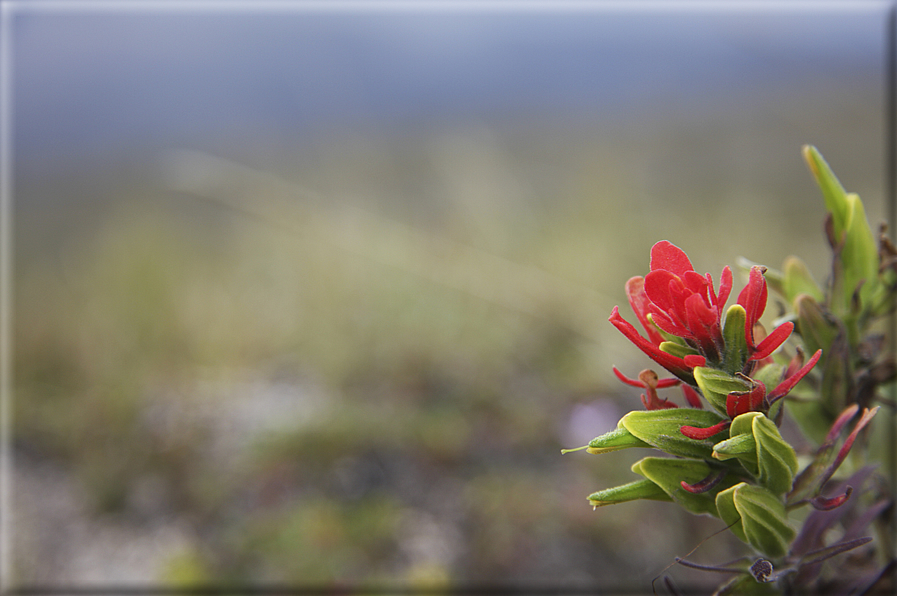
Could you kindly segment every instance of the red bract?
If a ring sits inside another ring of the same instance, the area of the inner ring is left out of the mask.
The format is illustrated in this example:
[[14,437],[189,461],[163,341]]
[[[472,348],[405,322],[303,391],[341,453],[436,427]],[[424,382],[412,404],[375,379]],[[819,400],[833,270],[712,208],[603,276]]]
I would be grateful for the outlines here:
[[757,343],[755,339],[755,331],[758,327],[759,320],[765,310],[768,294],[767,286],[764,275],[766,268],[759,266],[753,266],[750,271],[748,283],[738,296],[737,303],[743,307],[746,313],[745,336],[751,360],[762,360],[770,355],[787,340],[793,329],[793,323],[787,322],[773,330],[774,331]]
[[684,359],[662,351],[657,345],[652,343],[640,335],[637,330],[620,315],[617,307],[615,306],[609,319],[610,322],[647,355],[677,377],[691,384],[695,383],[692,372],[693,366],[689,366]]
[[711,362],[720,362],[725,347],[720,324],[723,309],[732,287],[732,274],[728,266],[724,268],[721,276],[719,296],[716,294],[710,274],[702,275],[696,273],[686,254],[679,248],[667,241],[661,241],[652,246],[650,272],[644,277],[644,291],[650,303],[646,307],[652,321],[660,330],[680,338]]

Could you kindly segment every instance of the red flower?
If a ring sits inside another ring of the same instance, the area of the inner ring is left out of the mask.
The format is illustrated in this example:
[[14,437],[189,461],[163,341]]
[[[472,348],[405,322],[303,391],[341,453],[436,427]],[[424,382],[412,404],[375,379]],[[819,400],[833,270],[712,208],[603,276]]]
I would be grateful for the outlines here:
[[[728,266],[722,270],[718,295],[710,274],[701,275],[696,273],[686,253],[666,240],[655,243],[651,250],[650,271],[645,277],[633,277],[625,284],[628,300],[645,332],[645,337],[620,315],[618,307],[613,308],[609,321],[647,355],[685,383],[683,387],[690,406],[700,407],[693,370],[697,366],[719,368],[726,362],[726,344],[723,333],[723,312],[733,284],[732,273]],[[754,266],[750,271],[748,283],[739,294],[737,302],[745,311],[744,342],[735,368],[745,365],[739,374],[750,382],[750,390],[730,393],[725,406],[730,419],[749,411],[766,411],[772,403],[785,396],[809,371],[820,358],[818,351],[806,365],[795,361],[788,369],[783,380],[769,394],[764,384],[747,376],[787,340],[793,330],[793,322],[784,323],[767,335],[759,321],[765,310],[768,294],[764,267]],[[629,380],[615,369],[616,374],[626,383],[648,389],[648,394],[642,398],[649,410],[673,405],[656,397],[657,384]],[[711,429],[688,429],[696,436],[706,433]]]
[[[727,266],[722,271],[719,296],[715,291],[711,275],[702,276],[696,273],[686,254],[668,241],[660,241],[653,246],[651,252],[650,272],[644,277],[632,277],[625,286],[630,305],[649,337],[642,337],[633,326],[621,317],[616,306],[612,312],[610,322],[646,354],[677,377],[692,385],[695,383],[692,370],[695,366],[704,366],[708,360],[718,364],[725,346],[720,325],[721,313],[732,287],[732,272]],[[681,338],[685,341],[684,351],[693,353],[678,356],[660,349],[664,340],[663,333]]]
[[723,308],[732,288],[732,272],[727,266],[722,270],[719,296],[715,291],[712,278],[709,273],[703,276],[695,272],[691,263],[684,251],[667,241],[660,241],[653,246],[651,252],[650,272],[644,277],[644,290],[650,302],[646,309],[654,324],[662,331],[680,338],[711,362],[720,363],[725,346],[720,323]]

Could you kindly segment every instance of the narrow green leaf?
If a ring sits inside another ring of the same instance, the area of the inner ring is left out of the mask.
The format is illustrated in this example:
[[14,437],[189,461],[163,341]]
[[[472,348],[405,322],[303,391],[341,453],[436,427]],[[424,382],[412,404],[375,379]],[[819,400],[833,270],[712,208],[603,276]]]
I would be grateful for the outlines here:
[[849,207],[847,203],[845,190],[827,163],[817,149],[810,145],[804,145],[803,154],[809,168],[822,192],[826,208],[833,216],[834,231],[837,239],[846,228],[849,216]]
[[757,474],[759,471],[757,467],[756,442],[752,433],[747,433],[731,437],[731,438],[716,444],[713,448],[713,457],[722,461],[737,457],[751,474]]
[[615,504],[634,500],[645,499],[665,501],[672,501],[671,497],[652,481],[645,479],[636,481],[623,485],[595,492],[589,496],[590,503],[595,507]]
[[844,270],[844,286],[845,298],[848,304],[858,287],[861,301],[861,309],[868,309],[871,304],[870,297],[876,293],[878,284],[878,267],[879,261],[877,244],[867,220],[862,202],[858,195],[851,193],[846,196],[848,207],[848,218],[845,239],[845,243],[840,255]]
[[651,446],[633,435],[625,428],[619,425],[619,427],[590,441],[587,447],[588,453],[595,454],[605,453],[633,447],[649,447]]

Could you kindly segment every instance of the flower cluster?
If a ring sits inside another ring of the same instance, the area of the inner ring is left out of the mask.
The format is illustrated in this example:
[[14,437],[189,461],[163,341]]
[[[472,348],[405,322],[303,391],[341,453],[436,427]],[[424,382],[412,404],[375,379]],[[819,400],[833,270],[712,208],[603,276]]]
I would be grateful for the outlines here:
[[[644,400],[647,409],[676,407],[674,403],[656,398],[656,388],[682,384],[686,399],[691,407],[702,407],[697,391],[701,391],[729,419],[753,410],[768,413],[770,406],[783,397],[815,366],[821,355],[820,349],[804,364],[801,351],[783,372],[774,389],[767,393],[766,383],[752,376],[765,366],[773,365],[770,355],[787,340],[794,328],[793,322],[785,322],[768,334],[759,321],[765,310],[768,293],[764,267],[754,266],[750,269],[749,279],[734,305],[722,314],[733,285],[733,275],[728,266],[723,269],[717,294],[710,273],[702,276],[696,272],[687,256],[681,249],[667,241],[661,241],[652,246],[649,273],[645,276],[632,277],[626,284],[626,292],[631,306],[645,331],[646,337],[620,315],[618,306],[614,308],[609,321],[653,360],[674,375],[675,379],[658,380],[654,387],[642,381],[636,382],[614,369],[618,377],[626,383],[647,388],[649,399]],[[709,397],[718,393],[712,389],[714,374],[709,371],[722,372],[733,376],[728,382],[736,388],[726,393],[722,403]],[[681,432],[695,439],[707,439],[715,432],[686,428]]]
[[[858,498],[851,497],[873,472],[871,466],[856,470],[847,482],[833,483],[833,476],[879,409],[871,406],[878,386],[897,380],[897,363],[874,346],[885,345],[871,330],[875,319],[894,311],[897,299],[897,250],[883,235],[877,252],[858,196],[846,193],[816,150],[808,146],[803,153],[823,192],[829,214],[826,227],[833,253],[832,276],[824,288],[817,284],[799,259],[789,256],[782,273],[757,265],[749,267],[747,283],[731,306],[726,306],[733,289],[733,271],[724,266],[717,287],[711,275],[697,273],[685,252],[668,241],[659,241],[651,248],[649,272],[626,282],[625,293],[643,332],[626,320],[615,306],[608,320],[648,357],[673,376],[664,379],[648,368],[632,379],[614,366],[613,372],[623,383],[643,389],[643,410],[630,411],[614,428],[580,447],[595,455],[629,448],[651,448],[665,453],[666,457],[644,457],[631,467],[643,479],[590,494],[589,501],[595,507],[639,499],[673,501],[692,513],[718,516],[736,536],[786,569],[775,573],[771,562],[762,558],[739,572],[736,583],[783,581],[793,587],[819,580],[819,562],[871,542],[846,531],[842,543],[826,546],[825,533],[839,520],[857,516]],[[788,410],[808,438],[820,445],[802,471],[794,448],[779,434],[785,396],[798,393],[801,399],[789,401]],[[769,284],[792,307],[792,313],[768,332],[760,321],[767,307]],[[808,504],[814,509],[799,532],[788,519],[788,511]],[[894,501],[885,494],[863,519],[865,528]],[[658,391],[678,386],[684,392],[685,407],[661,397]],[[800,337],[788,357],[780,348],[794,335]],[[801,383],[818,364],[821,370],[811,383]],[[820,517],[839,507],[838,515]]]

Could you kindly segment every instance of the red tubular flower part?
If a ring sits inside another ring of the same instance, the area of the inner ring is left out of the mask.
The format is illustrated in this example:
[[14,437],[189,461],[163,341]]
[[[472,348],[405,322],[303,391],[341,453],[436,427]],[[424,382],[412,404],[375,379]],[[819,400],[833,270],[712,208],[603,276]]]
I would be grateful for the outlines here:
[[854,490],[851,486],[847,486],[845,493],[834,497],[828,498],[818,496],[810,500],[810,504],[817,510],[826,511],[834,509],[844,504],[848,500]]
[[819,360],[823,351],[820,348],[810,359],[807,363],[791,376],[785,379],[775,387],[768,397],[769,404],[771,404],[788,394],[804,376],[806,376]]
[[687,401],[691,407],[699,409],[703,409],[703,403],[699,394],[690,386],[688,384],[682,383],[682,389],[684,394]]
[[699,355],[687,355],[682,359],[688,367],[692,368],[706,365],[706,357]]
[[680,427],[680,432],[688,438],[696,440],[706,440],[723,431],[728,428],[731,423],[731,420],[726,420],[710,427],[704,428],[689,426],[684,426]]
[[[727,265],[722,271],[720,283],[720,289],[718,299],[716,303],[717,307],[721,312],[727,301],[733,286],[733,276],[731,270]],[[712,292],[712,280],[708,273],[708,279]]]
[[733,419],[737,416],[748,412],[760,410],[761,406],[766,395],[766,388],[764,384],[758,381],[752,379],[748,379],[752,385],[751,390],[744,392],[733,392],[728,394],[726,403],[727,415]]
[[845,441],[835,459],[826,470],[819,481],[819,486],[824,486],[836,471],[848,454],[858,434],[871,420],[877,413],[881,406],[877,406],[872,409],[865,408],[861,417],[850,434]]
[[789,321],[776,328],[755,347],[754,353],[750,356],[750,360],[761,360],[768,357],[786,341],[793,331],[794,324]]
[[841,413],[833,424],[823,443],[822,448],[833,445],[837,439],[844,426],[855,416],[859,409],[858,404],[854,403],[849,406]]
[[766,271],[765,267],[757,266],[753,266],[750,271],[749,279],[748,283],[740,293],[737,302],[746,310],[745,335],[749,348],[755,348],[753,332],[753,328],[764,312],[767,300],[767,288],[765,279],[763,275]]
[[712,473],[702,480],[694,484],[689,484],[684,481],[680,482],[682,488],[691,493],[698,494],[706,492],[713,489],[716,485],[720,483],[726,474],[725,469],[715,474]]

